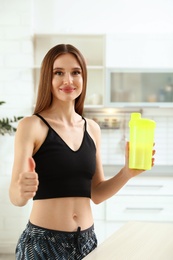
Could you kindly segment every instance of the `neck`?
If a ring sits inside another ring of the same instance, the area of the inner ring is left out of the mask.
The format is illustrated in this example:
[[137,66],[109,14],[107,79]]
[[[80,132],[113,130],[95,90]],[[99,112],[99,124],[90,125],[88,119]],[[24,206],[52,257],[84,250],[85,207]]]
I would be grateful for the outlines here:
[[74,105],[70,103],[71,104],[64,104],[64,102],[63,102],[56,105],[52,105],[49,109],[45,111],[45,114],[46,116],[55,120],[63,121],[65,123],[75,124],[75,122],[79,120],[79,117],[81,120],[81,116],[75,112]]

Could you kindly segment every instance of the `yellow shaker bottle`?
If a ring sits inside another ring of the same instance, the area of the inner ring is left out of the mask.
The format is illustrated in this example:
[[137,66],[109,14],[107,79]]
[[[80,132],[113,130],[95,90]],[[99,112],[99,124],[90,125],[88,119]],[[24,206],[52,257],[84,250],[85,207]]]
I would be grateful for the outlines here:
[[129,140],[129,168],[136,169],[140,169],[147,170],[151,169],[152,163],[152,153],[154,141],[154,133],[156,125],[155,121],[149,119],[143,118],[141,118],[141,114],[139,113],[131,113],[131,118],[129,122],[130,131]]

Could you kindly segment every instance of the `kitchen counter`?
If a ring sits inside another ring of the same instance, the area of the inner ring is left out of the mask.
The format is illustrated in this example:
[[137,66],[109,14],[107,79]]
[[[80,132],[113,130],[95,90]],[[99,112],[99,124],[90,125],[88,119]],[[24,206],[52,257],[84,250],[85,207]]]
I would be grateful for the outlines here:
[[[150,170],[148,170],[142,173],[140,176],[149,176],[156,177],[160,176],[165,177],[173,177],[173,165],[156,165]],[[104,169],[105,176],[113,176],[118,173],[123,166],[124,165],[103,165],[103,169]]]
[[173,260],[173,224],[166,223],[144,222],[128,222],[101,244],[92,252],[83,259],[88,260],[147,260]]

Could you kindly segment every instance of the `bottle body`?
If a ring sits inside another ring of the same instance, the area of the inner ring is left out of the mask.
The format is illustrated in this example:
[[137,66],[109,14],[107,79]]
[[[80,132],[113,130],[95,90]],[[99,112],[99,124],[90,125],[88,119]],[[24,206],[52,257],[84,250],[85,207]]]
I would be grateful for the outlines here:
[[148,170],[151,169],[152,165],[152,155],[154,140],[155,122],[152,120],[146,119],[141,117],[140,113],[132,113],[131,115],[131,119],[129,123],[130,130],[129,141],[129,168],[138,169]]

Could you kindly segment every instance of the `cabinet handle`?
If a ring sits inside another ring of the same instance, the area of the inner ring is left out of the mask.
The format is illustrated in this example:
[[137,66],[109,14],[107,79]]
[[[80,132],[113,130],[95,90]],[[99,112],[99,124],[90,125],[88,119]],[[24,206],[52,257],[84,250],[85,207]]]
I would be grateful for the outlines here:
[[130,207],[126,207],[125,210],[128,211],[134,211],[132,212],[137,211],[142,211],[140,212],[145,211],[152,212],[150,211],[159,212],[165,209],[163,208],[140,208]]
[[136,189],[134,188],[147,189],[153,189],[151,190],[155,189],[159,189],[163,188],[163,185],[126,185],[125,188],[131,188]]
[[[159,105],[153,106],[155,105],[151,106],[153,105],[148,105],[147,103],[147,108],[158,108],[162,107]],[[132,106],[128,105],[123,105],[124,108],[132,108]],[[137,105],[133,105],[133,107],[137,108],[140,106]]]

